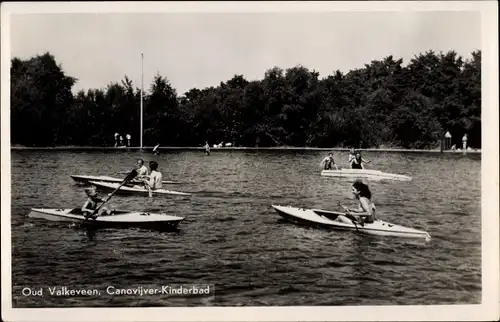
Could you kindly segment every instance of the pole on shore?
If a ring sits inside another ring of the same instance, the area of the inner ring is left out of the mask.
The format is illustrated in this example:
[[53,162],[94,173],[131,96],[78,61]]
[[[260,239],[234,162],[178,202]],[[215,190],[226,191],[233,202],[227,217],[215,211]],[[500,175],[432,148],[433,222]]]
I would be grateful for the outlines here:
[[143,53],[141,53],[141,81],[140,108],[140,151],[144,150],[143,149]]

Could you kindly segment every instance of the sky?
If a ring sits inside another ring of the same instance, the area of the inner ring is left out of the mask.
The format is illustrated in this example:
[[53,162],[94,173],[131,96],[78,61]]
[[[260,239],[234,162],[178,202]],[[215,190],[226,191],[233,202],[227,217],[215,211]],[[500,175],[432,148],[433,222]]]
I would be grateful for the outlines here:
[[11,16],[11,56],[24,59],[46,52],[53,54],[66,73],[78,79],[73,91],[92,88],[103,88],[111,82],[120,82],[126,74],[138,88],[141,84],[141,53],[144,53],[144,88],[148,89],[154,76],[158,73],[168,79],[179,95],[194,87],[201,88],[216,86],[238,74],[244,75],[247,80],[262,79],[266,70],[276,66],[284,69],[299,65],[318,71],[321,77],[326,77],[337,69],[345,73],[352,69],[361,68],[366,63],[392,55],[397,59],[403,57],[405,66],[414,56],[429,50],[444,51],[454,50],[464,58],[469,58],[471,52],[481,48],[481,18],[479,12],[457,11],[347,12],[240,13],[149,13],[57,14],[21,14]]

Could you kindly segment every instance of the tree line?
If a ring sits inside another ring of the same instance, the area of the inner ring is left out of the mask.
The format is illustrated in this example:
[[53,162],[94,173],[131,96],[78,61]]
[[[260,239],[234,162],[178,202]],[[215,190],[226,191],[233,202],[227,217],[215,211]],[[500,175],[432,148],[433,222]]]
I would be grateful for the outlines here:
[[[145,146],[201,146],[207,141],[211,143],[230,142],[238,146],[360,147],[435,148],[447,130],[452,134],[453,143],[460,147],[463,134],[468,133],[468,146],[481,148],[481,51],[473,51],[470,59],[464,59],[453,51],[442,53],[429,51],[415,56],[405,67],[402,60],[389,56],[381,60],[375,60],[361,68],[344,73],[338,70],[321,79],[317,71],[301,66],[295,66],[285,70],[277,67],[267,70],[262,80],[248,81],[240,74],[218,85],[202,89],[193,88],[180,96],[167,79],[158,73],[144,93],[143,142]],[[24,60],[13,58],[11,62],[11,144],[29,146],[80,145],[114,146],[114,132],[132,134],[132,146],[139,146],[140,91],[126,75],[120,82],[111,83],[105,88],[83,90],[74,95],[72,89],[78,79],[66,74],[53,55],[47,53]]]

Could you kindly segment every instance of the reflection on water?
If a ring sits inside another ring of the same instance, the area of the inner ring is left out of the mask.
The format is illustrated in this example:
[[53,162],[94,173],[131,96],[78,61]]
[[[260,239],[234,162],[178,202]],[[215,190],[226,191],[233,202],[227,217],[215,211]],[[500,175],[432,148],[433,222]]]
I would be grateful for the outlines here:
[[[434,239],[429,243],[307,228],[281,221],[270,204],[338,210],[338,201],[354,206],[349,180],[321,177],[319,163],[324,156],[322,152],[280,151],[216,151],[209,156],[196,152],[168,152],[158,156],[136,152],[108,152],[12,151],[12,258],[13,307],[76,306],[318,305],[362,305],[479,303],[481,296],[481,259],[480,156],[380,153],[364,153],[372,162],[369,167],[387,172],[412,175],[412,182],[375,181],[369,183],[380,219],[428,231]],[[164,213],[187,218],[181,223],[179,232],[165,233],[135,229],[120,230],[114,229],[91,231],[26,217],[32,207],[59,208],[80,207],[85,200],[85,192],[68,177],[73,174],[124,176],[123,172],[131,171],[137,157],[158,161],[165,180],[181,181],[187,184],[169,185],[169,189],[194,193],[192,198],[161,197],[151,198],[115,195],[108,203],[116,208]],[[110,284],[124,287],[165,285],[170,283],[213,284],[217,287],[214,299],[122,296],[79,297],[61,298],[47,297],[35,298],[22,296],[20,291],[24,286],[37,287],[56,285],[104,289]],[[336,154],[336,161],[342,166],[347,166],[347,155]]]

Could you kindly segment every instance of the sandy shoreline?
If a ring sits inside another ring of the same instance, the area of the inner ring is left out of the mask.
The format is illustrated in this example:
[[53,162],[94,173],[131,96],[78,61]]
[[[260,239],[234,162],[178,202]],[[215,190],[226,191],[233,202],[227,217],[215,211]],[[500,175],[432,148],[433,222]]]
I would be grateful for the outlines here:
[[[140,151],[140,147],[106,147],[84,146],[68,146],[46,147],[33,147],[11,146],[11,150],[47,150],[70,151]],[[211,148],[211,151],[220,151],[249,150],[262,151],[269,150],[312,151],[349,151],[349,148],[327,148],[305,147],[223,147],[219,148]],[[357,149],[361,151],[374,152],[388,152],[421,153],[441,153],[439,149],[409,149],[387,148],[368,148],[364,149]],[[160,151],[178,150],[191,151],[203,151],[205,147],[160,147]],[[468,154],[480,154],[482,150],[473,150],[465,152]],[[152,151],[153,147],[145,146],[142,151],[148,152]],[[442,153],[463,153],[463,151],[457,151],[445,150]]]

